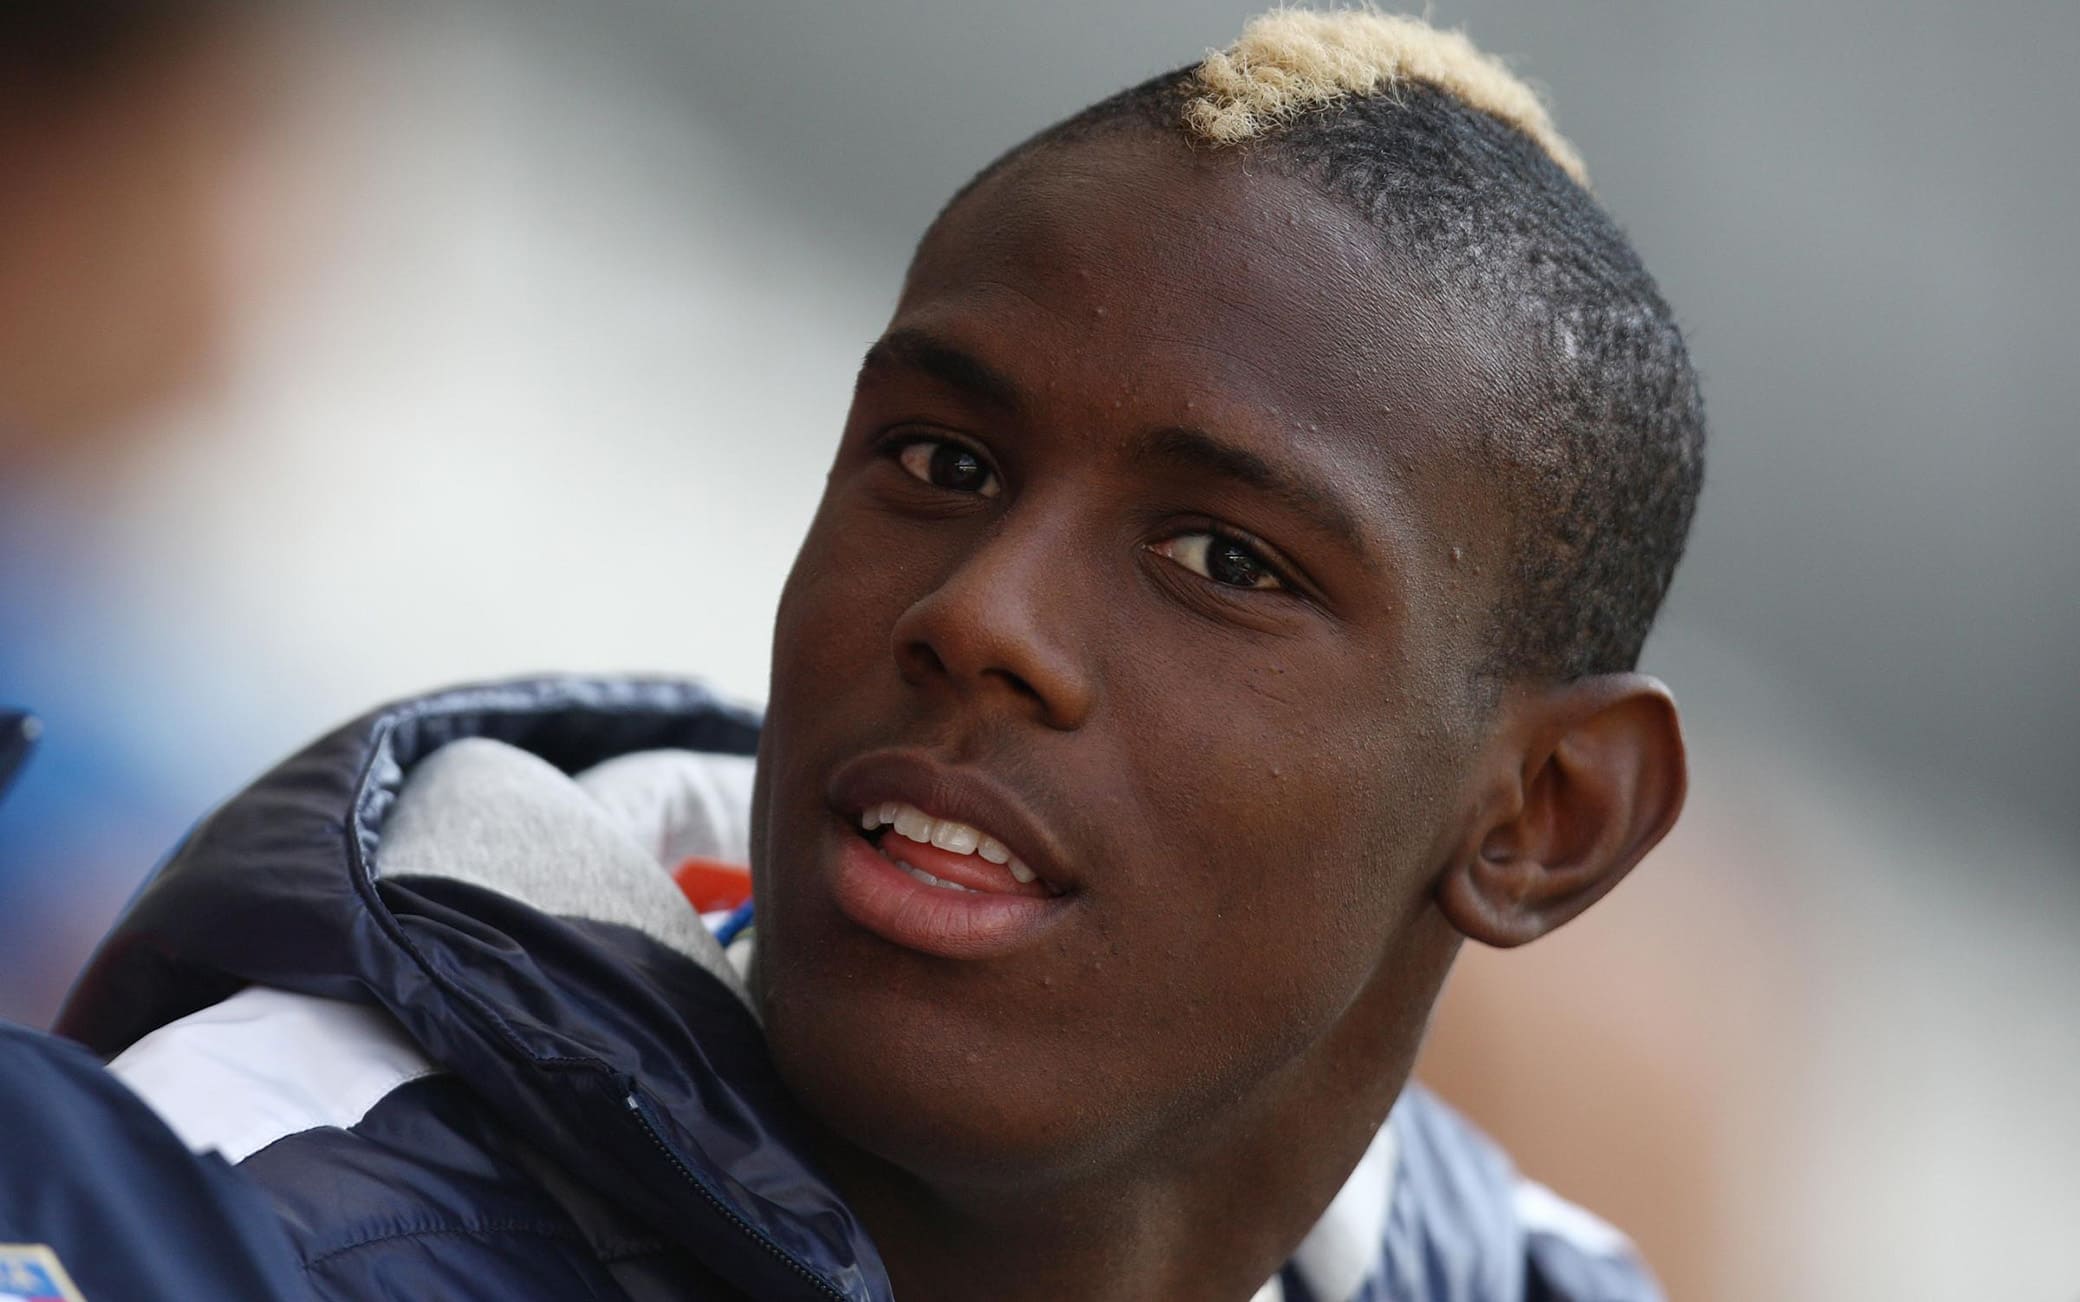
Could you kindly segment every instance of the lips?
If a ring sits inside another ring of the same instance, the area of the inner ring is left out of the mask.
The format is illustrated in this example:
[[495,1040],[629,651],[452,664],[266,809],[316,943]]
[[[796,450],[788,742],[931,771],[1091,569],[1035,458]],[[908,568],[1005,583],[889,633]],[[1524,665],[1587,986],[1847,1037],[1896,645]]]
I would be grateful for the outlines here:
[[1057,924],[1072,906],[1073,892],[1053,837],[1016,796],[976,770],[946,766],[917,751],[883,751],[860,757],[834,773],[828,796],[839,822],[832,832],[839,842],[830,885],[840,911],[866,930],[906,948],[950,958],[981,959],[1012,953]]

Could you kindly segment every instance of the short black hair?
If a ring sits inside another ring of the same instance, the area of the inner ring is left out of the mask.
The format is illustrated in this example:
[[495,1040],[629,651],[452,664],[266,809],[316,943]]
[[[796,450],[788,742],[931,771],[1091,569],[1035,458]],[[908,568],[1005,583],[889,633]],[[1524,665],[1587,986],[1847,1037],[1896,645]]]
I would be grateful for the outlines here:
[[[1678,324],[1626,236],[1581,183],[1526,131],[1432,86],[1410,81],[1385,94],[1351,96],[1303,112],[1238,146],[1251,162],[1308,181],[1369,221],[1442,301],[1477,301],[1519,346],[1525,376],[1506,397],[1509,421],[1482,434],[1481,457],[1498,471],[1514,523],[1505,595],[1492,615],[1491,654],[1479,669],[1492,677],[1562,680],[1633,669],[1684,548],[1703,475],[1705,426],[1701,392]],[[1041,132],[988,165],[947,204],[949,209],[982,181],[1029,154],[1128,126],[1178,133],[1197,90],[1197,65],[1165,74],[1113,96]]]

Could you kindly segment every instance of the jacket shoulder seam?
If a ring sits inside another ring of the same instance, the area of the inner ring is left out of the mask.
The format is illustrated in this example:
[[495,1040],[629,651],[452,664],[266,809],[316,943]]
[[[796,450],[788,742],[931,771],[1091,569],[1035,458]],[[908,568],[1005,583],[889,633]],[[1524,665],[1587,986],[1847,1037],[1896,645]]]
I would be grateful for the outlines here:
[[566,1241],[585,1247],[583,1237],[570,1227],[515,1218],[489,1218],[451,1221],[410,1221],[373,1228],[353,1240],[333,1245],[303,1261],[304,1270],[309,1271],[335,1259],[362,1249],[405,1240],[443,1236],[513,1234]]

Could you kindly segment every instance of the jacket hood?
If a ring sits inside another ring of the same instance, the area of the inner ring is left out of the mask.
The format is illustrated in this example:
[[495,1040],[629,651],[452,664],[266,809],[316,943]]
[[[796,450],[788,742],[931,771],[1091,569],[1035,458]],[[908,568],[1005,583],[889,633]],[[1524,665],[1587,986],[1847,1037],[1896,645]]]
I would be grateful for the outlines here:
[[[460,863],[425,862],[431,837],[410,834],[415,808],[443,808],[427,797],[440,748],[474,739],[511,746],[554,784],[619,757],[664,750],[749,755],[756,747],[758,718],[685,681],[556,678],[461,688],[390,706],[350,723],[284,763],[202,822],[133,903],[90,964],[58,1022],[60,1030],[109,1058],[154,1029],[254,984],[383,1007],[435,1061],[458,1074],[525,1138],[659,1231],[698,1250],[703,1261],[752,1297],[886,1298],[886,1276],[867,1235],[806,1158],[811,1127],[771,1069],[760,1030],[724,966],[702,961],[707,938],[688,906],[621,891],[603,908],[578,908],[562,873],[538,872],[532,885],[489,880]],[[430,781],[401,802],[407,783],[423,772]],[[660,869],[651,885],[671,891]]]

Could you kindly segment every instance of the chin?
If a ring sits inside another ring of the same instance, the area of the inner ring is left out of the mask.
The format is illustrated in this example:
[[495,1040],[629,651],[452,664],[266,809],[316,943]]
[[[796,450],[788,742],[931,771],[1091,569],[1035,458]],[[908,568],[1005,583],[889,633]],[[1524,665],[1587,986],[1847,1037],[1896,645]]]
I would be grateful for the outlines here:
[[1085,1092],[1031,1053],[1012,1050],[990,1027],[966,1027],[944,1007],[918,1007],[887,986],[863,997],[860,986],[846,980],[791,979],[787,974],[762,974],[761,988],[769,1045],[777,1070],[805,1109],[841,1141],[932,1186],[975,1190],[1008,1189],[1069,1177],[1097,1162],[1105,1132]]

